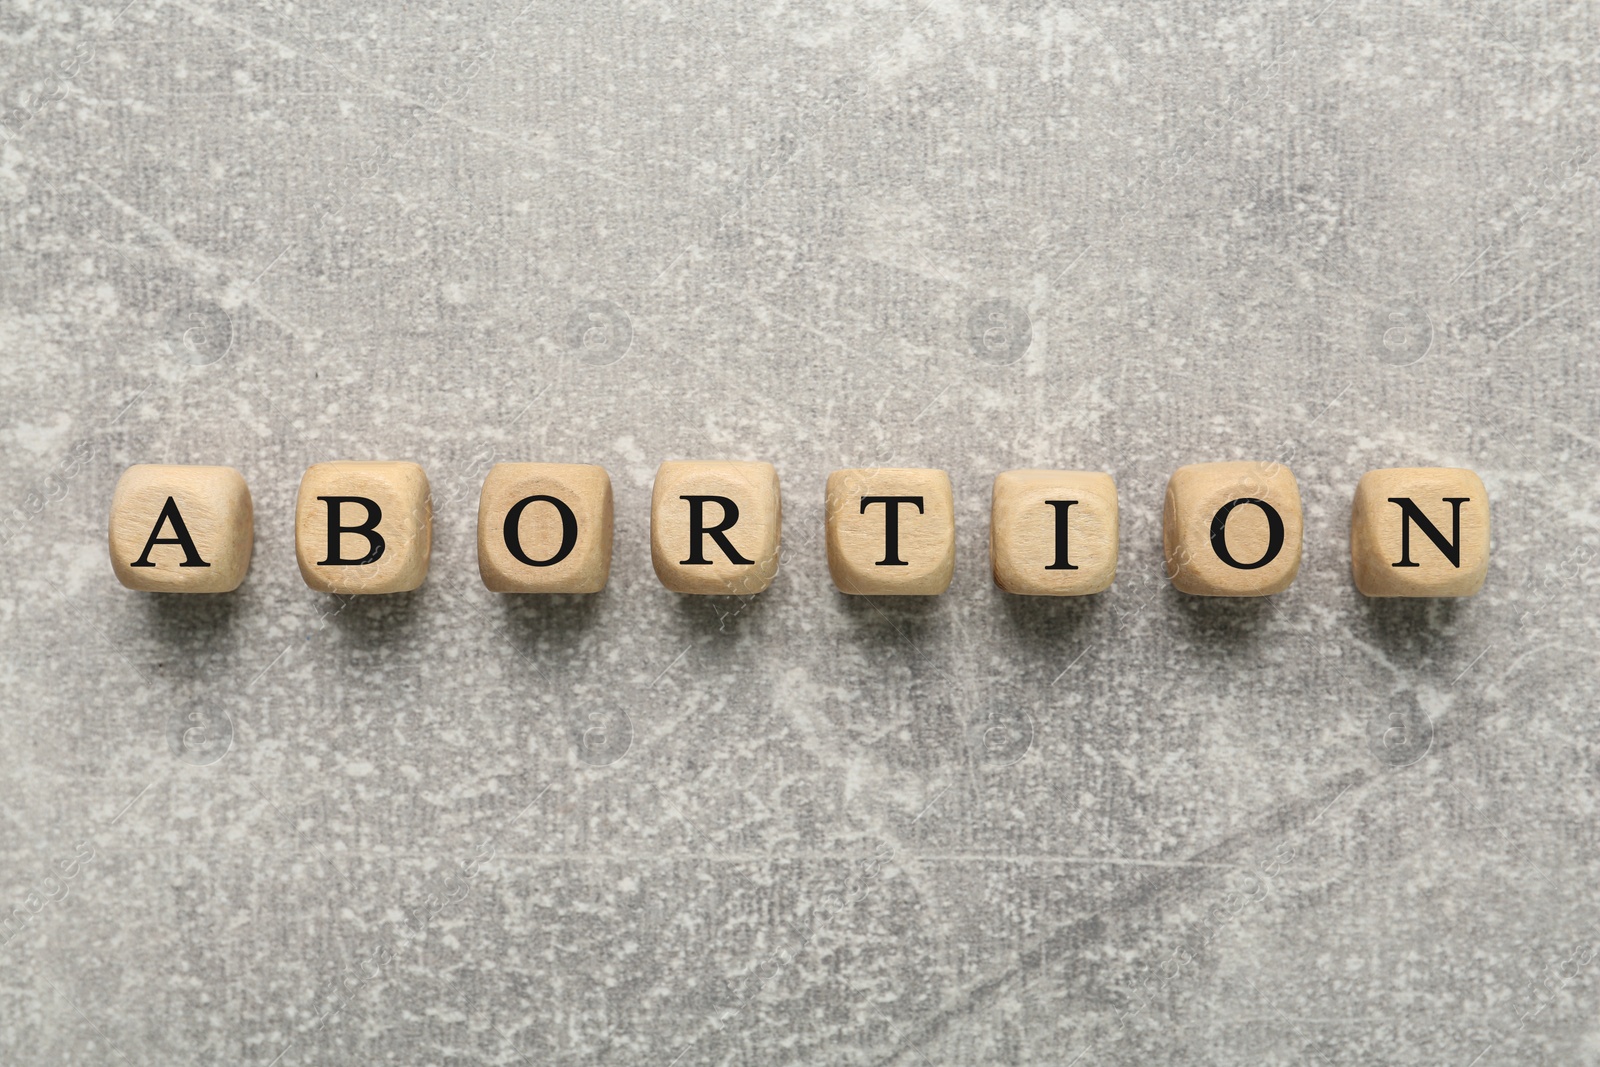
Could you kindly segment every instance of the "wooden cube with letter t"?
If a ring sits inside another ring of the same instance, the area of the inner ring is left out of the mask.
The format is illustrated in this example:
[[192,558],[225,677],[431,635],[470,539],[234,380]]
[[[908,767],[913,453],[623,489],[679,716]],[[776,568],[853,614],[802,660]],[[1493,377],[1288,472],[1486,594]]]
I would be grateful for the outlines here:
[[866,595],[938,595],[946,591],[953,577],[955,546],[953,489],[947,473],[939,469],[845,469],[831,473],[826,485],[826,539],[829,568],[836,587],[844,593]]
[[1177,590],[1194,595],[1243,597],[1271,595],[1286,589],[1297,575],[1301,559],[1303,520],[1297,482],[1287,467],[1273,461],[1200,463],[1179,468],[1169,479],[1164,508],[1164,546],[1168,576]]
[[432,509],[429,482],[422,468],[413,462],[335,462],[317,464],[307,469],[300,485],[296,509],[296,557],[304,580],[313,590],[346,594],[371,594],[410,591],[421,585],[427,573],[431,550]]
[[481,490],[478,524],[478,555],[481,578],[490,591],[506,593],[592,593],[601,591],[607,583],[611,564],[613,533],[613,495],[610,477],[603,467],[579,464],[531,463],[499,463],[490,470]]
[[1356,489],[1351,518],[1351,553],[1353,576],[1359,591],[1368,597],[1454,597],[1475,595],[1484,583],[1488,567],[1490,522],[1488,494],[1480,478],[1471,470],[1448,468],[1398,468],[1369,471],[1361,478]]
[[197,593],[231,592],[240,585],[248,569],[253,549],[253,504],[241,472],[229,467],[142,464],[129,467],[118,481],[112,497],[108,544],[114,572],[124,587],[145,591]]
[[768,589],[778,569],[781,534],[781,500],[778,474],[771,463],[724,461],[665,461],[659,466],[653,486],[651,512],[651,546],[653,567],[662,584],[672,591],[690,594],[752,595]]

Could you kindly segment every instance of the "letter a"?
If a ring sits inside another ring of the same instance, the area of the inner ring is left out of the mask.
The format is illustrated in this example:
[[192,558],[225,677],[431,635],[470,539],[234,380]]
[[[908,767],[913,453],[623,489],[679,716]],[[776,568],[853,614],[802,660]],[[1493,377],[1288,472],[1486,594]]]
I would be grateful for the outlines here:
[[[177,565],[181,567],[210,567],[209,563],[202,559],[188,531],[174,498],[169,495],[139,559],[128,565],[132,567],[156,567],[148,558],[152,547],[158,544],[169,544],[182,546],[185,554],[185,561]],[[159,537],[162,527],[169,521],[172,525],[174,536],[170,538]]]

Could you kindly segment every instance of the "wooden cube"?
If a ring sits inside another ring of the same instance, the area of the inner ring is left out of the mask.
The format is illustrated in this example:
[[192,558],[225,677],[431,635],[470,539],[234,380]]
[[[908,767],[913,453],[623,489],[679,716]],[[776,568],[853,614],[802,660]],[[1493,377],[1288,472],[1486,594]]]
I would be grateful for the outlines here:
[[843,593],[864,595],[939,595],[947,589],[953,576],[955,549],[953,493],[949,475],[940,469],[843,469],[830,474],[826,487],[826,538],[829,567],[834,583]]
[[1086,595],[1104,591],[1114,580],[1119,540],[1119,518],[1116,485],[1106,473],[1048,470],[1015,470],[1001,473],[994,480],[991,511],[990,554],[995,585],[1013,594],[1052,596]]
[[594,593],[604,589],[609,576],[613,538],[613,492],[607,470],[595,465],[535,463],[498,463],[488,473],[480,494],[477,543],[480,574],[487,589],[503,593]]
[[1351,515],[1351,555],[1353,576],[1359,592],[1369,597],[1454,597],[1475,595],[1486,578],[1489,554],[1490,518],[1488,495],[1480,478],[1470,470],[1451,468],[1397,468],[1368,471],[1358,482]]
[[751,595],[768,589],[778,569],[781,532],[781,504],[778,474],[771,463],[723,461],[669,461],[661,463],[654,481],[651,516],[652,561],[659,580],[671,591],[690,594]]
[[1280,463],[1247,461],[1198,464],[1179,468],[1169,479],[1164,508],[1164,544],[1168,577],[1181,592],[1209,596],[1265,596],[1285,590],[1293,581],[1300,566],[1303,524],[1298,486],[1291,472]]
[[305,584],[318,591],[346,594],[372,594],[411,591],[421,585],[428,571],[431,549],[432,504],[428,480],[421,466],[410,462],[378,462],[338,461],[313,465],[303,474],[296,509],[296,556]]
[[200,593],[229,592],[239,587],[248,569],[253,549],[253,503],[242,473],[230,467],[141,464],[129,467],[119,479],[112,497],[108,542],[112,566],[119,581],[129,589],[163,592]]

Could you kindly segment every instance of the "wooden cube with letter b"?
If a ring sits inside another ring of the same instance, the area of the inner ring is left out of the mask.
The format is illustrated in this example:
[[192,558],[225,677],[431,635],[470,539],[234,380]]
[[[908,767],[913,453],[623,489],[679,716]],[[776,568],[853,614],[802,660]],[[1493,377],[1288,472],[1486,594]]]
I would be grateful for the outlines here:
[[665,461],[659,466],[653,486],[651,512],[651,546],[653,567],[662,584],[675,592],[691,594],[751,595],[768,589],[778,569],[781,537],[781,501],[778,474],[771,463],[726,461]]
[[432,505],[428,478],[416,463],[336,461],[312,465],[302,477],[296,507],[296,557],[305,583],[317,591],[346,594],[372,594],[411,591],[421,585],[427,573],[431,550]]
[[1099,593],[1110,586],[1115,576],[1119,536],[1119,518],[1116,485],[1106,473],[1048,470],[1016,470],[1000,473],[994,480],[991,511],[990,554],[994,582],[1008,592],[1025,595],[1070,596]]
[[1479,477],[1471,470],[1448,468],[1397,468],[1368,471],[1358,482],[1351,515],[1351,556],[1354,581],[1361,593],[1370,597],[1460,597],[1473,595],[1481,589],[1488,571],[1490,518],[1487,490]]
[[946,591],[954,574],[955,536],[953,491],[948,474],[940,469],[844,469],[830,473],[826,488],[826,540],[829,569],[836,587],[844,593],[866,595],[938,595]]
[[498,463],[488,472],[480,496],[477,543],[480,574],[487,589],[504,593],[595,593],[605,588],[610,571],[613,536],[613,491],[607,470],[595,465],[540,463]]
[[144,591],[198,593],[229,592],[239,587],[248,569],[253,549],[253,504],[242,474],[231,467],[142,464],[129,467],[118,480],[112,498],[108,544],[114,572],[124,587]]
[[1303,518],[1297,483],[1288,468],[1272,460],[1194,464],[1177,469],[1169,479],[1164,508],[1164,546],[1168,576],[1177,590],[1194,595],[1242,597],[1271,595],[1286,589],[1296,577],[1301,561]]

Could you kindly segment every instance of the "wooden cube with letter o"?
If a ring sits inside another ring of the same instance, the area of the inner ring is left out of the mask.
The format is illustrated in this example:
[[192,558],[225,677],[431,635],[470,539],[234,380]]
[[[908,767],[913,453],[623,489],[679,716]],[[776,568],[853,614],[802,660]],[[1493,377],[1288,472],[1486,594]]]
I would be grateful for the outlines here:
[[1271,460],[1193,464],[1179,468],[1169,479],[1163,515],[1164,547],[1168,576],[1176,589],[1193,595],[1243,597],[1273,595],[1287,588],[1297,575],[1301,561],[1303,518],[1297,482],[1287,467]]
[[490,471],[481,489],[478,522],[478,562],[483,583],[490,591],[505,593],[595,593],[605,588],[611,567],[613,532],[613,492],[609,475],[603,467],[583,464],[529,463],[497,463]]

